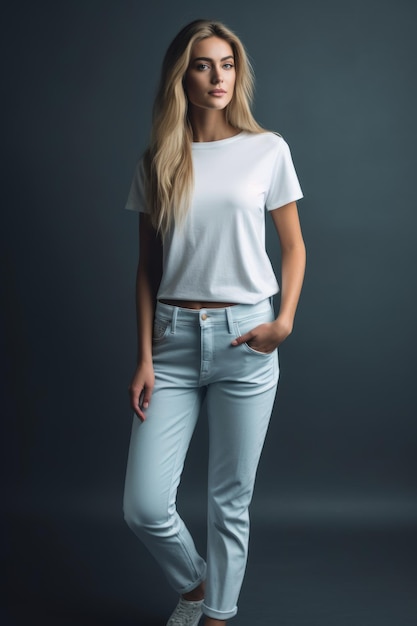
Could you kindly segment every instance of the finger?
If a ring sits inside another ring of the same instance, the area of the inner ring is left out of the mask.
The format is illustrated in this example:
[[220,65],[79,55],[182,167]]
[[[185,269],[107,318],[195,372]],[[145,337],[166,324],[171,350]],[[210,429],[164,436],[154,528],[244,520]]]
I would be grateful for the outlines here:
[[136,416],[140,419],[141,422],[143,422],[146,420],[146,416],[144,412],[139,408],[138,407],[135,411]]
[[141,396],[143,393],[143,389],[137,388],[130,388],[129,391],[130,393],[131,407],[136,415],[143,421],[146,419],[145,415],[142,409],[141,402]]
[[143,421],[147,418],[146,417],[139,403],[139,398],[136,400],[131,399],[131,407],[133,410],[136,416],[142,421]]
[[143,422],[146,420],[146,416],[144,412],[138,407],[134,410],[135,415],[138,417],[141,422]]
[[145,409],[149,407],[153,389],[153,387],[146,386],[143,391],[142,397],[140,403],[141,407]]
[[236,346],[243,344],[241,343],[246,343],[250,341],[253,337],[252,333],[248,332],[243,335],[240,336],[235,338],[231,343],[231,345]]

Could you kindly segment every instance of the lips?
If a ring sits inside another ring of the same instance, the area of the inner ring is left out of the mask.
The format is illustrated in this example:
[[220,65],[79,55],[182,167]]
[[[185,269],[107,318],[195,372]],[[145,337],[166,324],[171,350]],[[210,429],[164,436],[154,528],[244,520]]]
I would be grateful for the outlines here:
[[226,91],[220,89],[216,89],[209,92],[210,95],[222,95],[226,94]]

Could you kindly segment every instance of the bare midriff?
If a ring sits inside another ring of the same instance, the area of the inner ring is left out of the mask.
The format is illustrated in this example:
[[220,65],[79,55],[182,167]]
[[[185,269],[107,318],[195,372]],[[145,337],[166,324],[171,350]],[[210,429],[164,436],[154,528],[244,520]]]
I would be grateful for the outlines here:
[[222,308],[232,306],[236,303],[212,302],[189,301],[179,300],[173,300],[161,299],[160,302],[166,304],[173,306],[184,308],[193,309],[199,310],[204,308]]

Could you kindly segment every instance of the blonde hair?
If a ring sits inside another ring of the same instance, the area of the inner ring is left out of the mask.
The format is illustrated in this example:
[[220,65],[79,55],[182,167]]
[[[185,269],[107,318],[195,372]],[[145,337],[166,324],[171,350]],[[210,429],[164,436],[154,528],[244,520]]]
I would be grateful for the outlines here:
[[181,223],[188,210],[194,183],[191,146],[193,138],[192,130],[188,115],[188,102],[183,85],[183,81],[190,62],[191,51],[194,43],[203,39],[215,36],[227,41],[233,50],[236,73],[236,79],[233,97],[225,111],[227,121],[236,129],[259,133],[265,131],[255,120],[250,109],[254,91],[254,77],[252,68],[243,45],[237,36],[221,22],[200,19],[192,22],[183,28],[174,39],[168,48],[163,61],[160,82],[154,104],[150,144],[144,156],[146,194],[153,225],[164,236],[173,225]]

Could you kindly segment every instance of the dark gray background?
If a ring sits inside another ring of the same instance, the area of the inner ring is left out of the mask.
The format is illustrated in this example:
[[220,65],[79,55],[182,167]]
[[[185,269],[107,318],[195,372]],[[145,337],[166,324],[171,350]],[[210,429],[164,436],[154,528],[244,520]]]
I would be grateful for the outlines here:
[[[372,526],[414,525],[417,518],[416,485],[416,414],[415,320],[416,216],[414,194],[416,158],[416,4],[410,0],[299,1],[280,3],[215,2],[196,8],[195,2],[154,2],[144,8],[138,1],[20,2],[6,5],[2,30],[4,148],[2,230],[2,389],[4,485],[3,498],[13,540],[5,540],[11,561],[48,554],[67,545],[59,519],[71,525],[91,522],[91,537],[107,522],[117,529],[127,551],[139,550],[121,520],[121,498],[131,418],[126,389],[135,363],[134,279],[137,259],[137,216],[123,209],[136,161],[147,142],[151,108],[163,53],[178,29],[197,16],[221,19],[240,35],[254,64],[257,80],[255,115],[261,124],[282,134],[289,143],[305,196],[299,205],[308,254],[307,275],[293,334],[281,348],[282,373],[277,401],[259,472],[252,514],[259,522],[290,525],[345,524]],[[180,502],[197,523],[204,517],[205,423],[201,419],[190,452]],[[89,542],[85,532],[71,554],[79,554],[75,565],[97,571],[116,532],[109,532],[94,557],[80,554]],[[25,580],[33,601],[47,594],[45,584],[33,589],[31,574],[15,565],[13,582]],[[279,272],[276,239],[271,229],[267,246]],[[37,523],[40,535],[21,548],[22,538]],[[137,563],[131,574],[141,577]]]

